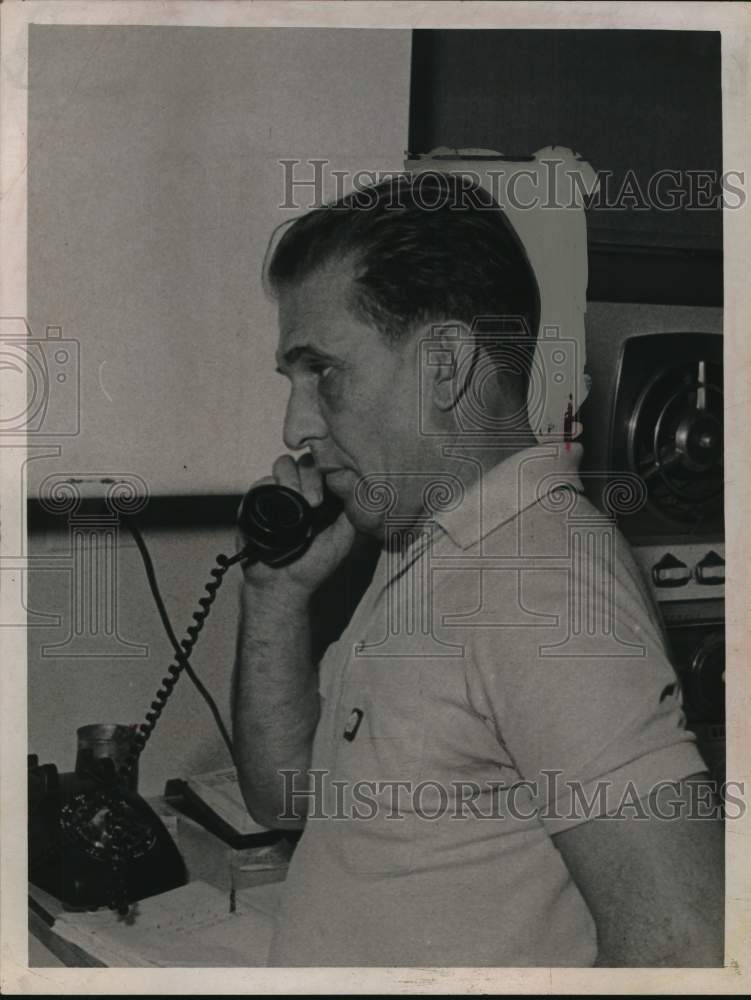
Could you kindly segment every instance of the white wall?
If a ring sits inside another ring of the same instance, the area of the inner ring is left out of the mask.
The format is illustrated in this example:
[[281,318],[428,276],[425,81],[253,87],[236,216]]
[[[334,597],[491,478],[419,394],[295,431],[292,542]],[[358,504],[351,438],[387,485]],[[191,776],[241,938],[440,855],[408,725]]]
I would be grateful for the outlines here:
[[[137,550],[125,535],[120,546],[116,599],[118,632],[123,641],[147,646],[147,656],[63,657],[41,647],[65,642],[71,634],[70,579],[67,572],[42,569],[30,573],[28,594],[30,610],[60,616],[60,627],[36,627],[29,629],[29,751],[38,754],[41,763],[54,762],[61,771],[74,769],[77,727],[95,722],[141,723],[171,660],[171,648],[159,621]],[[230,761],[206,705],[186,676],[182,676],[140,763],[139,788],[149,794],[163,791],[165,779],[228,766]],[[145,532],[163,596],[178,637],[182,639],[217,552],[232,552],[233,533],[230,529],[184,529]],[[229,726],[229,695],[237,615],[238,568],[227,577],[208,619],[193,658],[193,667],[213,695],[225,720]],[[41,559],[55,555],[67,563],[68,531],[51,531],[31,536],[32,555]],[[128,654],[127,646],[113,644],[113,650]]]
[[[33,465],[31,487],[51,471],[141,475],[152,494],[242,492],[280,450],[284,381],[274,374],[275,310],[263,294],[259,273],[273,227],[311,205],[312,191],[302,189],[300,209],[286,209],[282,159],[326,159],[327,197],[333,193],[331,170],[401,170],[408,138],[410,31],[334,29],[32,26],[30,33],[29,106],[29,319],[35,336],[44,338],[46,326],[57,326],[80,343],[80,434],[64,438],[61,459]],[[51,382],[50,432],[65,424],[75,403],[70,378],[62,388]],[[299,166],[302,177],[313,177],[313,166]]]
[[[273,225],[298,212],[282,211],[280,158],[328,158],[337,169],[400,169],[407,143],[410,32],[307,29],[235,29],[44,26],[30,31],[29,319],[37,337],[51,324],[81,343],[81,433],[71,437],[36,437],[62,446],[60,458],[40,458],[28,464],[31,496],[52,471],[100,476],[133,472],[143,478],[151,495],[242,493],[279,452],[286,386],[273,372],[276,314],[261,292],[260,273],[263,254]],[[71,562],[66,521],[30,537],[29,609],[61,618],[60,625],[29,628],[29,750],[67,771],[74,765],[76,727],[93,722],[141,722],[171,657],[134,546],[121,542],[116,607],[121,638],[147,646],[147,656],[65,658],[41,647],[64,641],[71,630]],[[224,766],[228,758],[209,713],[186,677],[182,679],[141,762],[141,790],[161,791],[166,778]],[[178,528],[150,533],[150,544],[174,627],[182,637],[217,552],[231,550],[233,531],[227,528]],[[237,614],[235,572],[218,599],[195,655],[195,667],[213,693],[226,718]],[[48,412],[64,423],[70,400],[60,397]]]

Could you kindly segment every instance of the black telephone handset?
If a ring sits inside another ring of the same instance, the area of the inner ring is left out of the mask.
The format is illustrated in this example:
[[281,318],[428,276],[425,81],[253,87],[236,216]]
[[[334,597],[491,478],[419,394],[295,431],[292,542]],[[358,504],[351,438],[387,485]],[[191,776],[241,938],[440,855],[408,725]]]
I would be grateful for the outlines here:
[[305,552],[316,535],[334,523],[343,510],[342,500],[325,489],[322,504],[313,508],[301,494],[287,487],[271,484],[254,487],[245,495],[240,508],[238,523],[248,543],[245,550],[246,558],[256,559],[272,566],[279,567],[291,563]]
[[[270,484],[251,488],[241,503],[238,523],[247,544],[231,558],[221,554],[185,637],[175,648],[175,661],[168,669],[143,724],[134,729],[130,753],[117,769],[109,757],[78,762],[75,772],[59,775],[53,764],[38,766],[35,757],[29,761],[29,880],[72,907],[108,906],[126,915],[132,902],[186,884],[185,868],[173,841],[151,807],[133,791],[133,777],[139,758],[190,656],[227,570],[237,562],[260,561],[277,568],[289,564],[304,553],[316,536],[336,521],[344,508],[340,499],[325,490],[322,504],[313,508],[302,495],[289,488]],[[131,524],[135,539],[144,556],[143,541]],[[150,559],[144,557],[151,584]]]

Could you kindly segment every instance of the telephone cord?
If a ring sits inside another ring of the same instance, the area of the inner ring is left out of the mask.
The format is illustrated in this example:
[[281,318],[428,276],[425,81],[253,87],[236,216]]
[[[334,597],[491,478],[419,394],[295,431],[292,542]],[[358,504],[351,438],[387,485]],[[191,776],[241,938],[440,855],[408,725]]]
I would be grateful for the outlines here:
[[[229,568],[244,557],[243,552],[231,557],[221,554],[216,557],[216,565],[211,571],[212,579],[205,584],[206,596],[199,599],[200,610],[193,612],[194,625],[188,627],[186,637],[175,650],[175,661],[169,668],[151,704],[151,711],[146,713],[146,721],[135,731],[132,748],[118,771],[118,779],[125,785],[145,747],[181,674],[188,666],[189,658],[196,643],[224,577]],[[122,805],[114,795],[108,799],[109,809],[106,822],[111,840],[112,858],[111,876],[112,880],[109,908],[116,911],[121,919],[127,918],[130,911],[125,872],[126,856],[124,849],[125,825],[122,821]],[[149,578],[155,586],[156,580],[152,565],[144,560],[151,571]],[[157,607],[164,607],[161,596]]]
[[231,557],[221,554],[216,557],[216,565],[211,571],[212,579],[205,584],[206,595],[198,600],[200,608],[193,613],[194,624],[187,628],[186,636],[175,650],[175,661],[169,667],[145,717],[146,721],[139,726],[134,735],[133,747],[120,769],[120,778],[126,781],[152,734],[167,702],[183,670],[188,666],[188,662],[225,575],[230,567],[244,558],[243,552]]
[[[190,664],[184,650],[185,639],[182,648],[171,623],[157,580],[154,565],[142,534],[137,524],[130,518],[123,518],[135,542],[143,562],[148,583],[166,634],[173,648],[175,656],[202,697],[210,710],[231,758],[234,759],[232,742],[216,703]],[[209,588],[214,587],[214,596],[219,585],[213,580],[206,585],[206,590],[211,593]],[[217,560],[217,570],[226,557],[220,555]],[[236,556],[230,560],[229,565],[239,560]],[[201,598],[200,604],[209,598]],[[216,571],[211,571],[214,576]],[[213,596],[209,603],[213,602]]]

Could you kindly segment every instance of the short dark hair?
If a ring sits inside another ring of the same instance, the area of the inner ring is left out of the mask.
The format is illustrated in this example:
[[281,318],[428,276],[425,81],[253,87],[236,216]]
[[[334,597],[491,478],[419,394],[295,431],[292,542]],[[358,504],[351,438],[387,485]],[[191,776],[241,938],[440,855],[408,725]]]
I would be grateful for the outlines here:
[[[414,175],[397,175],[377,185],[357,190],[336,202],[315,209],[286,225],[265,266],[265,284],[274,297],[308,277],[319,267],[334,260],[352,258],[354,269],[351,308],[355,316],[370,323],[389,339],[399,339],[420,323],[458,320],[472,326],[481,318],[487,331],[491,318],[522,317],[523,360],[520,372],[526,386],[539,320],[539,292],[535,276],[523,247],[504,212],[483,187],[459,175],[433,172]],[[519,325],[498,324],[499,340],[514,339],[518,370]]]

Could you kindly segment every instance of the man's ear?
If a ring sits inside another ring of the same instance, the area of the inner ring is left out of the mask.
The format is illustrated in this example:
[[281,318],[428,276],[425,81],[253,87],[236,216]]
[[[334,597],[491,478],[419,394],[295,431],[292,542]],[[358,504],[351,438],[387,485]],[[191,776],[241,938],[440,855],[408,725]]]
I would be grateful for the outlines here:
[[475,342],[471,331],[467,325],[461,322],[452,321],[433,325],[426,329],[423,345],[423,357],[422,372],[431,401],[441,412],[447,412],[453,409],[464,394],[472,374],[472,360],[475,350]]

